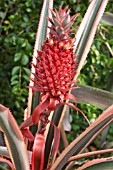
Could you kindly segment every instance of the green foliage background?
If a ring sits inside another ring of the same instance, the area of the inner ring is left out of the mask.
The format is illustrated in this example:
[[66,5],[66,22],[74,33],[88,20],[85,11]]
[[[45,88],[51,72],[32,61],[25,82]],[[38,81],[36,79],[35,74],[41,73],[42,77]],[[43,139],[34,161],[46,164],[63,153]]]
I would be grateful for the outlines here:
[[26,107],[28,91],[26,87],[29,83],[30,67],[32,59],[33,47],[34,47],[35,37],[37,29],[37,24],[39,19],[39,15],[41,11],[42,3],[42,1],[33,1],[29,0],[25,1],[13,0],[15,1],[9,0],[10,1],[2,0],[4,1],[0,1],[1,10],[0,15],[1,21],[0,34],[1,32],[0,45],[1,43],[0,50],[1,55],[0,60],[0,80],[1,84],[0,89],[0,102],[4,105],[10,108],[20,124],[21,120],[22,117],[23,113],[23,112]]
[[[37,28],[42,5],[42,0],[2,0],[0,3],[1,12],[0,13],[0,45],[0,103],[11,109],[13,113],[19,124],[21,123],[24,110],[27,105],[27,101],[28,91],[26,87],[29,83],[30,68],[32,59],[32,55],[33,51]],[[113,51],[113,27],[105,24],[101,23],[98,28],[94,41],[89,54],[88,55],[86,63],[79,76],[79,83],[89,85],[103,89],[106,89],[113,92],[113,57],[110,53],[105,43],[107,41]],[[86,11],[88,6],[88,0],[64,0],[64,5],[68,5],[71,9],[71,15],[76,13],[80,13],[74,26],[79,26]],[[76,114],[74,110],[71,110],[72,122],[72,128],[71,132],[67,134],[68,138],[70,141],[86,128],[87,124],[82,116],[78,114]],[[83,105],[83,104],[79,106],[88,117],[92,121],[94,121],[101,111],[94,107],[89,105]],[[113,12],[113,4],[110,0],[107,6],[106,11]],[[58,7],[62,2],[58,0],[54,2],[54,7],[58,9]],[[101,31],[105,35],[106,39],[104,40],[100,34]]]

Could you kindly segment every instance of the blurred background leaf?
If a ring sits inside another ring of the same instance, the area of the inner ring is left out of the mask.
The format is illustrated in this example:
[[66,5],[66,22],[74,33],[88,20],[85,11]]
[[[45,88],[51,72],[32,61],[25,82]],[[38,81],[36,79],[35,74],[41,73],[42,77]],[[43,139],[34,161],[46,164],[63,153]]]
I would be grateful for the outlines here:
[[102,17],[102,21],[105,22],[105,23],[113,26],[113,14],[108,12],[104,13],[104,15]]

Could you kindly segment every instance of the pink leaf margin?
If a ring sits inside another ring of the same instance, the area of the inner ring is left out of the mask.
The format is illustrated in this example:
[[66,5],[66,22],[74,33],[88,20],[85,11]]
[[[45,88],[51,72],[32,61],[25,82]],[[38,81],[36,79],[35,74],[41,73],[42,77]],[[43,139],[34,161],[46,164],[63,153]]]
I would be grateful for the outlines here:
[[109,157],[107,158],[95,159],[91,161],[89,161],[82,166],[77,169],[79,170],[83,170],[91,166],[102,163],[106,162],[110,162],[113,161],[113,157]]

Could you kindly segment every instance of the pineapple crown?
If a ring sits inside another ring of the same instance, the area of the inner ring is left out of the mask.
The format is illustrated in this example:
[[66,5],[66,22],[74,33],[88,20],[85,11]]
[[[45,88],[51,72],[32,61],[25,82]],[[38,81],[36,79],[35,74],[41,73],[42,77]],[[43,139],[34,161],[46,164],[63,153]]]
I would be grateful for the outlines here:
[[50,22],[52,26],[48,28],[50,28],[50,35],[49,33],[50,38],[59,39],[57,38],[63,39],[68,37],[72,34],[72,30],[70,28],[74,22],[76,18],[79,15],[77,14],[76,14],[71,17],[70,16],[70,10],[68,6],[67,7],[66,6],[63,10],[61,6],[59,9],[59,11],[55,10],[57,9],[51,10],[52,16],[52,18],[46,17]]

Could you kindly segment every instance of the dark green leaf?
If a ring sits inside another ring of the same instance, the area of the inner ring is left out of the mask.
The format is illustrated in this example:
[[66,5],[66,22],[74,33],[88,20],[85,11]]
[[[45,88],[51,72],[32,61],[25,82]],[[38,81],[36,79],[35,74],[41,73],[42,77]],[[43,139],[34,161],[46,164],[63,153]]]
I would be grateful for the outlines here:
[[0,13],[0,18],[4,19],[5,17],[5,13],[1,12]]
[[23,75],[23,77],[28,83],[30,79],[29,78],[27,75]]
[[5,168],[0,165],[0,170],[6,170],[6,168]]
[[31,52],[33,48],[28,42],[26,45],[26,50],[27,52]]
[[22,53],[16,53],[14,57],[14,60],[15,62],[21,59]]
[[22,57],[22,62],[21,60],[22,65],[27,65],[29,61],[29,59],[27,55],[25,54],[23,54]]
[[20,36],[17,40],[18,45],[22,46],[22,45],[25,41],[25,39],[24,38],[20,38]]
[[30,76],[30,69],[24,67],[23,69],[28,76]]
[[12,71],[12,76],[13,76],[18,73],[19,73],[20,67],[21,66],[15,66]]
[[18,75],[14,75],[11,79],[11,83],[12,82],[15,80],[19,78],[19,76]]
[[19,81],[15,80],[11,82],[11,85],[14,85],[19,83]]
[[25,41],[22,45],[22,47],[25,47],[26,46],[26,42]]

